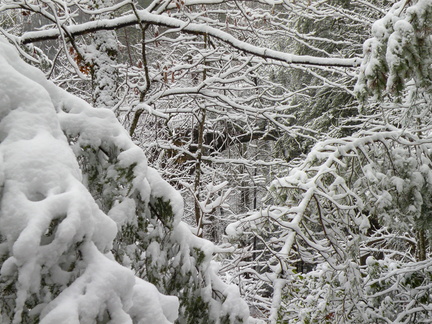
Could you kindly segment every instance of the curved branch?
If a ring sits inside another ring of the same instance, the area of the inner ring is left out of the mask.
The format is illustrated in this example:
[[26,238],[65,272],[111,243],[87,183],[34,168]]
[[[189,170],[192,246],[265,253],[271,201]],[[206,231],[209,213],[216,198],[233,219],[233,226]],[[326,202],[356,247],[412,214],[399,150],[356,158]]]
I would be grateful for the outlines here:
[[[332,58],[318,57],[303,55],[295,55],[252,45],[246,42],[237,39],[230,34],[213,27],[202,24],[191,23],[163,15],[159,15],[151,13],[146,10],[140,10],[135,13],[116,18],[93,21],[77,25],[67,27],[68,34],[73,37],[83,35],[101,30],[114,30],[138,24],[149,24],[173,28],[178,28],[185,33],[200,34],[207,34],[243,52],[267,59],[284,62],[290,64],[299,64],[317,66],[329,66],[352,67],[359,66],[361,62],[360,58],[347,59],[343,58]],[[19,40],[23,44],[48,40],[57,39],[60,35],[59,29],[49,29],[51,30],[35,31],[24,33]]]

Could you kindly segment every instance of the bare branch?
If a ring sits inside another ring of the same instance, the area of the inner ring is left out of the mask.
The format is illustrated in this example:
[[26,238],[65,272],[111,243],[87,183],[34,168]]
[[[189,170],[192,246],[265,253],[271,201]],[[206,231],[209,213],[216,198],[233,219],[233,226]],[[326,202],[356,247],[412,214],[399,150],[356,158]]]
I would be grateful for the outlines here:
[[[101,30],[114,30],[138,24],[150,24],[172,28],[178,28],[187,33],[200,34],[207,34],[226,43],[239,50],[253,55],[290,64],[299,64],[317,66],[328,66],[355,67],[360,65],[362,59],[358,58],[347,59],[345,58],[328,58],[303,55],[295,55],[252,45],[246,42],[237,39],[233,36],[227,33],[215,28],[201,24],[190,23],[174,18],[163,15],[159,15],[150,13],[146,10],[140,10],[135,13],[112,19],[103,19],[63,28],[68,30],[68,35],[79,36]],[[51,29],[49,30],[26,32],[20,39],[21,43],[25,44],[53,39],[57,39],[61,34],[58,29]]]

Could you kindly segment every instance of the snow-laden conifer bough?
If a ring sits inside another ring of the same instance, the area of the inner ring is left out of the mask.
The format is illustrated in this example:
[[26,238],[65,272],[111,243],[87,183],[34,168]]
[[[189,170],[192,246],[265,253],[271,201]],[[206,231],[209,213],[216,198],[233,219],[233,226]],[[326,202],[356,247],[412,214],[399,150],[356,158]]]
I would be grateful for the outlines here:
[[[155,286],[135,276],[134,272],[116,262],[111,252],[118,230],[123,224],[136,222],[136,209],[132,198],[125,197],[115,203],[108,216],[102,211],[88,190],[76,156],[82,146],[95,147],[108,143],[120,152],[117,157],[119,166],[132,169],[134,175],[128,192],[145,201],[158,197],[170,202],[174,213],[172,240],[177,240],[181,253],[188,253],[188,249],[201,248],[205,256],[205,269],[202,298],[212,306],[212,316],[216,319],[225,315],[233,322],[239,319],[248,322],[249,313],[235,286],[226,286],[216,275],[216,267],[211,258],[214,248],[211,243],[195,237],[180,219],[183,209],[183,203],[178,193],[159,177],[156,171],[148,167],[143,152],[134,145],[111,111],[104,109],[94,109],[83,101],[69,94],[46,80],[42,72],[21,60],[16,50],[1,36],[0,43],[0,252],[1,259],[0,286],[0,323],[38,322],[43,323],[172,323],[179,317],[179,298],[161,294]],[[213,290],[220,291],[225,302],[215,303],[211,296]],[[195,269],[194,264],[182,264],[181,271]],[[71,134],[75,136],[75,145],[71,140]]]

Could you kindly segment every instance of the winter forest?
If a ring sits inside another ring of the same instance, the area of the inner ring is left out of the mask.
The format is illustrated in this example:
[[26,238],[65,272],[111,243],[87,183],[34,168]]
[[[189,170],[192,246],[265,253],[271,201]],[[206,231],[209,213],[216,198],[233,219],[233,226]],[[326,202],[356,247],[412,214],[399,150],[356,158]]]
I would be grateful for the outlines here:
[[0,323],[137,324],[432,323],[432,0],[0,0]]

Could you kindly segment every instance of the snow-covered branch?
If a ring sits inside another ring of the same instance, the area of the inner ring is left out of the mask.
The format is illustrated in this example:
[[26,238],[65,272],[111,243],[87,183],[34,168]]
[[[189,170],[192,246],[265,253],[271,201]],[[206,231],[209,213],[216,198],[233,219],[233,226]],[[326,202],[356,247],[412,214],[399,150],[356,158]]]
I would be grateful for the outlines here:
[[[165,15],[159,15],[151,13],[146,10],[140,10],[135,14],[131,14],[116,18],[93,21],[67,27],[63,25],[63,29],[66,30],[68,35],[77,36],[86,34],[102,30],[116,30],[125,27],[139,24],[140,23],[160,26],[172,28],[177,28],[185,33],[206,34],[220,40],[233,47],[243,52],[268,59],[293,64],[325,66],[356,67],[362,61],[358,58],[351,59],[341,58],[328,58],[303,55],[295,55],[253,45],[238,39],[228,33],[210,26],[187,22]],[[51,29],[47,30],[27,32],[20,37],[19,41],[24,44],[59,38],[62,32],[58,29]]]

